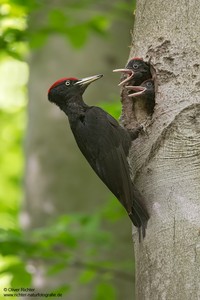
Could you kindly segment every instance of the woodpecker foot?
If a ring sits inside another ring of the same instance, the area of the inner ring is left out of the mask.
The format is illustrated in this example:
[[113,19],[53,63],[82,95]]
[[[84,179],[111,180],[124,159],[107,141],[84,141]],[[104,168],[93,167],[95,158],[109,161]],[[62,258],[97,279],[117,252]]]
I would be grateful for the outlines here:
[[147,118],[143,123],[142,122],[140,126],[142,127],[142,132],[146,134],[148,136],[147,128],[151,125],[152,121],[151,122],[151,117],[147,117]]
[[137,127],[133,129],[127,129],[131,137],[132,141],[136,139],[137,137],[138,139],[139,134],[143,132],[144,131],[144,127],[142,123],[141,125],[140,125]]

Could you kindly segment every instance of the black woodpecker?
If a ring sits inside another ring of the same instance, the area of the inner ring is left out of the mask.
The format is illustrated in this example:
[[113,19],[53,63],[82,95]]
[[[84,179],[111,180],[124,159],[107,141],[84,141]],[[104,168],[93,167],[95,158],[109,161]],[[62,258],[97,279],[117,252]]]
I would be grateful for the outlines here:
[[[70,78],[63,78],[55,82],[50,88],[48,92],[48,97],[49,101],[55,103],[68,117],[71,129],[79,148],[93,169],[103,182],[122,204],[126,210],[133,224],[138,228],[140,241],[141,235],[145,236],[145,231],[149,217],[148,213],[145,207],[144,201],[142,196],[131,181],[129,166],[127,159],[131,142],[131,134],[119,125],[117,121],[109,114],[100,108],[95,106],[88,106],[83,100],[82,95],[89,84],[102,77],[102,75],[95,75],[84,79]],[[139,129],[135,137],[139,135]]]
[[144,62],[142,58],[139,58],[135,57],[130,60],[129,61],[125,67],[126,68],[122,68],[113,70],[113,72],[122,72],[123,75],[119,84],[119,86],[126,85],[124,84],[131,85],[135,85],[133,86],[139,85],[144,81],[148,79],[152,78],[151,72],[150,69],[150,64],[146,62]]
[[139,99],[144,100],[145,105],[145,109],[147,113],[147,114],[152,115],[154,110],[155,102],[155,90],[154,83],[153,79],[149,79],[145,81],[140,85],[138,86],[125,86],[125,88],[129,90],[129,94],[128,97],[131,97]]

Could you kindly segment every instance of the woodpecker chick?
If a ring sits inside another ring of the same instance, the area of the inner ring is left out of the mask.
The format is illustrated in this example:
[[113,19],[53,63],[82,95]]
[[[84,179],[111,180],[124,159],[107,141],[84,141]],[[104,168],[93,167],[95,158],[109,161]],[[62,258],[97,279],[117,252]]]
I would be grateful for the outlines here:
[[124,84],[135,85],[139,85],[144,81],[151,78],[152,77],[150,69],[150,64],[146,62],[144,62],[142,58],[138,58],[136,57],[129,60],[129,61],[126,66],[127,67],[120,69],[116,69],[112,71],[115,72],[122,72],[124,76],[123,75],[122,80],[119,84],[119,86],[126,85]]
[[[151,79],[149,79],[145,81],[139,86],[126,86],[125,88],[129,90],[129,94],[128,97],[133,97],[139,99],[141,99],[145,101],[145,108],[148,115],[151,115],[153,112],[155,104],[155,92],[154,81]],[[132,93],[130,93],[130,91],[135,91]]]
[[[68,117],[71,129],[80,150],[92,168],[104,183],[122,204],[126,210],[133,224],[138,228],[140,241],[142,231],[143,238],[145,235],[145,231],[149,217],[148,213],[145,207],[143,198],[132,182],[131,180],[128,161],[127,159],[131,142],[131,134],[119,125],[119,123],[110,115],[99,107],[93,106],[89,106],[83,101],[82,96],[89,84],[102,77],[102,75],[95,75],[84,79],[70,78],[63,78],[55,82],[50,88],[48,92],[48,97],[49,101],[55,103]],[[139,135],[139,130],[138,133],[135,138]]]

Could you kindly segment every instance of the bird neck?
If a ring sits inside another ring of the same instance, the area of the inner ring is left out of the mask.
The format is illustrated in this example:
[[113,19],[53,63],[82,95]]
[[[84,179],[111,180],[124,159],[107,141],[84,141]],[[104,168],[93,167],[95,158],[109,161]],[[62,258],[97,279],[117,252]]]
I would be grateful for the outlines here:
[[61,108],[66,114],[68,117],[70,121],[76,120],[78,118],[84,113],[89,106],[85,104],[83,100],[81,95],[76,95],[69,99],[65,102],[66,104],[62,107]]

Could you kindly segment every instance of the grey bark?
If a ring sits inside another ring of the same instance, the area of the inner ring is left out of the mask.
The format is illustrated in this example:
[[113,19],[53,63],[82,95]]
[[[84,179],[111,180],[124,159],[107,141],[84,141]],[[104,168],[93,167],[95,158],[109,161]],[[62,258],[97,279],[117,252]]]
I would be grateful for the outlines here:
[[[138,0],[136,12],[135,26],[133,34],[133,40],[130,57],[142,57],[147,60],[151,57],[151,61],[157,71],[157,80],[156,107],[150,124],[147,128],[147,132],[134,142],[131,151],[131,161],[134,172],[134,181],[145,197],[149,212],[151,216],[148,225],[146,238],[139,245],[136,230],[133,231],[136,265],[136,299],[141,300],[195,300],[200,299],[200,90],[200,37],[199,33],[200,23],[200,2],[195,0],[189,1],[168,1],[156,0],[152,1]],[[125,111],[129,108],[125,107]]]
[[[106,101],[111,98],[119,99],[117,87],[117,80],[115,76],[112,77],[112,69],[122,64],[129,51],[127,46],[130,42],[129,28],[131,27],[131,18],[130,23],[116,22],[111,29],[109,40],[91,36],[84,48],[78,51],[73,48],[63,39],[57,36],[51,37],[45,47],[33,52],[30,58],[29,102],[28,113],[28,125],[26,143],[25,206],[21,219],[23,226],[28,230],[47,225],[59,215],[80,212],[93,213],[97,207],[101,208],[111,195],[94,173],[81,154],[71,133],[67,119],[59,109],[48,102],[47,97],[47,90],[54,81],[63,77],[70,76],[83,77],[103,73],[105,77],[89,88],[85,94],[85,99],[88,104],[94,105],[101,101]],[[35,289],[45,292],[61,284],[71,284],[74,288],[67,299],[91,299],[94,292],[93,286],[78,286],[76,279],[82,268],[70,268],[60,276],[50,278],[45,275],[45,266],[42,262],[38,263],[31,262],[29,268],[33,273]],[[132,256],[132,252],[130,240],[131,229],[129,219],[124,219],[108,230],[112,231],[114,235],[118,235],[118,245],[112,253],[102,253],[102,258],[108,260],[111,256],[120,261]],[[127,299],[132,292],[132,286],[130,282],[116,279],[120,299]],[[32,15],[30,21],[30,27],[40,26],[40,22],[44,23],[47,16],[47,5],[44,10]],[[84,262],[84,257],[80,259]]]

